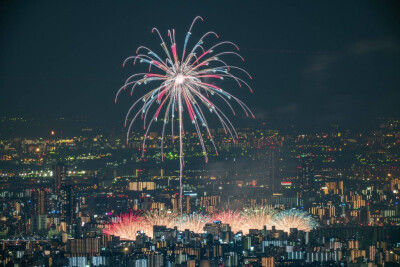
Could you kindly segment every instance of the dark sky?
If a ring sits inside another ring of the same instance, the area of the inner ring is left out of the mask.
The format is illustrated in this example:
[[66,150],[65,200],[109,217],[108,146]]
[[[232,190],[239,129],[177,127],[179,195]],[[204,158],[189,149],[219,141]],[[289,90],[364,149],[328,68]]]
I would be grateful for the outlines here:
[[400,6],[398,1],[197,1],[14,1],[1,2],[0,27],[0,115],[47,116],[90,115],[96,119],[103,118],[110,120],[123,116],[131,100],[126,94],[118,105],[113,104],[116,91],[135,68],[122,69],[121,64],[124,58],[133,54],[139,45],[146,45],[156,50],[160,49],[158,37],[150,33],[153,26],[157,26],[164,35],[167,29],[176,28],[178,46],[183,43],[184,36],[194,17],[199,15],[206,19],[204,23],[197,24],[192,36],[199,38],[205,31],[215,30],[223,40],[234,41],[241,49],[241,54],[247,59],[243,65],[254,77],[251,83],[255,93],[233,89],[234,93],[245,100],[259,118],[294,118],[314,123],[325,121],[350,121],[365,120],[371,116],[383,115],[388,116],[400,114]]

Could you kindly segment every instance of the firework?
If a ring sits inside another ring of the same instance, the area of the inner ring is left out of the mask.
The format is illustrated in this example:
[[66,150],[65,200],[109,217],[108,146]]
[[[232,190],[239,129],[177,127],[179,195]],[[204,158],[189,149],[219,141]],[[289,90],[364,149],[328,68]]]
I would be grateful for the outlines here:
[[153,237],[153,226],[165,226],[168,228],[172,228],[177,227],[179,231],[183,231],[187,229],[196,233],[202,233],[204,225],[211,222],[211,216],[197,213],[191,214],[184,214],[178,215],[167,211],[151,210],[139,215],[140,214],[126,214],[116,217],[116,219],[105,227],[103,233],[107,235],[113,235],[118,236],[122,239],[131,240],[135,240],[137,232],[144,232],[148,237]]
[[147,223],[151,225],[165,226],[168,228],[173,228],[176,224],[177,219],[177,215],[169,211],[163,210],[150,210],[152,211],[148,211],[143,215]]
[[125,214],[117,217],[116,216],[116,220],[112,223],[107,225],[103,231],[104,234],[109,235],[113,235],[118,236],[122,239],[129,240],[136,240],[136,236],[138,232],[142,232],[142,231],[148,235],[152,236],[153,232],[152,226],[146,221],[144,217],[137,214]]
[[129,214],[118,216],[114,222],[106,226],[103,234],[119,236],[123,239],[135,240],[138,231],[142,231],[148,236],[153,237],[153,226],[157,225],[172,228],[176,226],[179,231],[183,231],[187,229],[195,233],[203,233],[203,229],[206,223],[210,223],[217,220],[225,224],[230,224],[233,233],[241,231],[245,234],[249,233],[250,229],[256,229],[261,230],[265,225],[270,230],[274,225],[277,230],[281,230],[289,233],[291,228],[296,228],[303,231],[309,231],[313,229],[317,226],[317,221],[306,212],[293,209],[278,212],[268,207],[256,207],[246,209],[240,212],[231,210],[218,212],[212,215],[207,215],[199,213],[187,214],[182,214],[178,215],[167,211],[149,211],[141,215],[135,214]]
[[207,215],[196,213],[192,214],[183,214],[177,217],[176,220],[178,230],[183,231],[187,229],[194,232],[195,233],[203,233],[203,229],[206,223],[210,223],[212,218],[208,215]]
[[275,226],[277,230],[282,230],[289,233],[291,228],[296,228],[303,231],[308,232],[317,227],[317,221],[310,215],[306,212],[294,209],[282,211],[272,216],[271,225]]
[[245,208],[247,209],[243,210],[242,215],[246,219],[245,223],[242,227],[243,229],[243,233],[245,234],[249,233],[250,228],[251,229],[263,229],[265,225],[268,228],[270,228],[270,224],[271,218],[276,211],[273,209],[268,207],[258,206],[257,207]]
[[215,84],[215,82],[225,79],[232,79],[240,87],[244,86],[252,91],[249,85],[242,79],[236,76],[235,72],[241,73],[251,78],[249,74],[241,68],[227,64],[223,59],[227,55],[234,55],[245,61],[237,52],[229,50],[222,50],[224,46],[239,50],[235,44],[229,41],[218,42],[206,49],[204,44],[206,39],[219,38],[217,34],[211,31],[206,33],[189,49],[191,32],[195,22],[199,20],[203,21],[202,17],[196,17],[192,23],[186,35],[181,55],[179,54],[175,37],[175,30],[168,30],[168,37],[170,41],[170,49],[157,28],[153,28],[152,32],[156,32],[160,38],[162,48],[165,54],[164,59],[147,47],[141,46],[136,51],[137,55],[129,57],[123,62],[123,67],[130,61],[148,64],[148,73],[136,73],[130,76],[116,94],[115,103],[121,91],[131,88],[131,96],[137,87],[141,85],[153,85],[132,104],[125,118],[125,127],[127,127],[127,143],[133,125],[138,117],[142,118],[145,132],[142,151],[145,152],[145,145],[149,130],[154,122],[160,119],[163,121],[161,144],[161,156],[164,160],[164,138],[167,124],[170,123],[172,142],[175,138],[174,123],[178,123],[180,170],[180,203],[182,214],[182,176],[184,164],[183,139],[184,131],[184,110],[194,127],[202,149],[206,162],[208,161],[207,153],[201,129],[203,126],[207,137],[211,142],[217,154],[218,152],[206,120],[206,112],[214,113],[225,132],[235,140],[237,134],[228,117],[211,99],[217,98],[225,102],[235,116],[235,111],[230,102],[234,101],[242,108],[247,116],[254,116],[248,107],[239,99]]
[[240,212],[236,210],[235,211],[231,210],[223,210],[223,211],[213,214],[212,219],[213,217],[213,221],[220,221],[225,224],[229,224],[231,227],[232,232],[236,232],[243,231],[243,226],[246,225],[247,218],[244,216],[242,216]]

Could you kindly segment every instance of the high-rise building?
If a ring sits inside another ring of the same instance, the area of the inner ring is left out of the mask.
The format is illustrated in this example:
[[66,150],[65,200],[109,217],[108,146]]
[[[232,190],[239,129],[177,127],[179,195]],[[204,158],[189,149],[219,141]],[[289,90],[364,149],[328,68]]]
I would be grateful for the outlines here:
[[279,185],[280,181],[279,176],[278,160],[279,156],[279,142],[276,137],[273,136],[263,139],[261,144],[263,151],[264,149],[263,156],[264,168],[263,170],[265,178],[264,185],[267,185],[270,189],[274,191],[280,187]]
[[392,179],[390,182],[390,189],[393,190],[391,191],[396,190],[400,189],[400,179],[396,178],[397,179]]
[[66,177],[67,173],[67,168],[63,163],[59,163],[57,164],[52,166],[53,170],[54,184],[54,192],[57,194],[59,191],[62,183],[65,182]]
[[344,185],[343,181],[339,181],[339,194],[342,195],[344,194]]
[[244,237],[244,246],[243,244],[244,249],[249,250],[251,249],[252,245],[252,240],[251,236],[248,236]]
[[48,191],[45,189],[38,189],[40,188],[32,190],[31,197],[31,201],[33,206],[32,213],[32,214],[37,215],[43,215],[47,213],[48,203]]
[[145,195],[147,194],[143,193],[142,192],[142,196],[139,199],[139,208],[142,210],[146,210],[151,208],[152,206],[152,199],[149,197]]
[[155,182],[149,181],[141,181],[139,182],[130,182],[128,188],[129,190],[136,191],[150,190],[154,190],[156,189],[156,185]]
[[47,215],[45,214],[40,214],[38,215],[33,215],[32,218],[32,230],[34,233],[38,233],[42,231],[46,231],[47,229]]
[[270,267],[274,267],[275,265],[275,261],[274,257],[262,257],[261,262],[261,266]]
[[275,151],[271,149],[272,150],[269,149],[266,153],[266,173],[265,171],[266,179],[266,183],[274,192],[276,188],[275,183],[276,185],[276,173],[277,175],[276,168],[276,160]]
[[239,253],[235,252],[232,251],[228,253],[230,254],[226,256],[225,261],[225,266],[238,266],[238,254]]
[[305,189],[311,190],[313,188],[314,184],[314,155],[306,154],[304,155],[300,155],[299,159],[300,169],[300,175],[301,187]]
[[376,254],[376,247],[374,246],[369,246],[369,251],[368,255],[369,253],[368,257],[369,261],[374,262],[375,262]]
[[164,259],[163,254],[159,253],[161,254],[152,254],[147,256],[148,264],[148,266],[156,267],[160,267],[164,265]]
[[60,194],[61,200],[60,198],[61,204],[61,216],[63,220],[69,224],[71,224],[73,220],[74,220],[76,215],[75,212],[75,206],[74,191],[72,186],[68,184],[64,184],[61,188],[60,190]]
[[185,201],[184,205],[185,211],[188,215],[191,211],[191,197],[189,196],[185,196]]
[[80,255],[91,256],[99,255],[100,251],[100,243],[101,239],[99,238],[78,238],[76,239],[68,239],[67,244],[67,251],[69,255],[74,256]]
[[173,212],[175,213],[179,213],[180,211],[180,205],[179,194],[174,194],[171,199],[171,203],[173,208]]

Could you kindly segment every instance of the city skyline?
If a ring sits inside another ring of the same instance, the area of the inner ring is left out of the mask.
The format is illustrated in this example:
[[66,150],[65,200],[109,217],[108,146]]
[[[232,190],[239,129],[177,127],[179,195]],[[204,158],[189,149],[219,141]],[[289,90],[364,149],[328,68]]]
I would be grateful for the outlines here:
[[[179,171],[176,163],[177,151],[167,154],[165,165],[161,163],[159,155],[159,134],[152,131],[147,147],[147,157],[140,161],[141,133],[134,134],[127,147],[123,133],[112,135],[86,132],[85,136],[63,137],[56,134],[44,137],[24,138],[2,138],[0,144],[0,200],[3,204],[0,239],[7,251],[19,250],[17,256],[0,258],[6,261],[57,264],[68,261],[70,266],[134,264],[148,264],[152,266],[172,265],[202,266],[220,261],[237,266],[247,263],[253,266],[273,266],[283,264],[291,266],[311,265],[314,260],[327,264],[342,263],[350,266],[365,263],[385,266],[399,261],[397,245],[398,241],[400,168],[398,158],[399,120],[380,121],[374,130],[352,131],[336,128],[331,131],[303,134],[261,128],[238,129],[241,137],[235,145],[215,128],[215,137],[221,152],[219,156],[210,153],[210,164],[204,164],[199,148],[187,152],[183,203],[185,215],[179,218]],[[315,230],[297,229],[302,221],[287,220],[287,226],[277,223],[284,220],[279,214],[300,211],[317,223]],[[51,243],[53,248],[48,256],[43,257],[27,252],[23,247]],[[165,248],[174,249],[175,253],[165,253]],[[190,145],[196,138],[192,136],[187,140]],[[144,222],[142,216],[149,216]]]

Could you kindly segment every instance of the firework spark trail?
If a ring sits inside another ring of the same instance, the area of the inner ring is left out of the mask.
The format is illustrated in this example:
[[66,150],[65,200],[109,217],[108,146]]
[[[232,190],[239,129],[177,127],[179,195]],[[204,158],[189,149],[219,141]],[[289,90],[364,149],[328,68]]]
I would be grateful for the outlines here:
[[275,226],[277,230],[282,230],[289,233],[291,228],[296,228],[302,231],[308,232],[317,227],[318,223],[313,217],[306,212],[294,209],[285,210],[278,213],[273,216],[271,220],[271,225]]
[[[155,82],[159,85],[154,86],[143,95],[139,97],[129,109],[125,118],[125,126],[127,126],[127,143],[133,125],[138,117],[142,119],[145,132],[142,152],[143,157],[148,133],[153,123],[157,121],[159,117],[163,118],[164,124],[162,128],[161,149],[162,161],[164,157],[164,139],[166,128],[166,124],[171,123],[171,136],[174,141],[174,128],[175,112],[178,116],[180,177],[180,205],[182,214],[182,180],[184,164],[183,137],[184,133],[183,112],[185,110],[195,128],[206,162],[208,158],[200,126],[205,128],[206,136],[211,142],[217,154],[218,152],[206,119],[204,108],[215,114],[225,133],[230,135],[234,140],[238,137],[235,129],[225,113],[209,99],[210,95],[222,99],[236,116],[234,109],[229,101],[233,100],[242,108],[247,116],[255,117],[250,109],[239,99],[220,87],[203,80],[208,79],[215,80],[232,79],[241,87],[246,87],[252,92],[251,88],[244,80],[233,74],[231,70],[240,72],[252,79],[246,71],[238,67],[228,65],[221,57],[232,55],[244,60],[237,52],[220,50],[217,54],[214,50],[224,46],[229,46],[239,51],[238,47],[233,42],[225,41],[219,42],[208,49],[204,47],[205,38],[219,38],[215,32],[207,32],[197,41],[191,50],[187,49],[195,22],[199,20],[203,21],[202,17],[195,17],[186,35],[180,60],[179,58],[175,36],[175,30],[168,31],[168,36],[170,40],[170,50],[157,28],[153,28],[152,32],[157,33],[161,41],[161,46],[165,54],[166,59],[164,60],[149,48],[141,46],[136,50],[137,55],[129,57],[123,62],[123,67],[131,60],[135,65],[137,61],[149,65],[148,73],[137,73],[130,76],[116,94],[115,103],[120,93],[130,86],[132,95],[136,87]],[[158,105],[156,111],[151,114],[152,107]]]
[[289,233],[291,228],[296,228],[302,231],[308,232],[317,227],[318,223],[313,217],[306,212],[294,209],[281,211],[279,212],[267,207],[256,207],[254,208],[249,208],[240,212],[231,210],[218,212],[212,215],[206,215],[198,213],[190,214],[175,214],[165,211],[149,211],[141,215],[135,214],[128,214],[117,217],[116,221],[106,226],[103,234],[119,236],[123,239],[135,240],[137,231],[142,231],[148,236],[153,237],[153,226],[158,225],[162,225],[171,228],[177,227],[179,231],[183,231],[187,229],[196,233],[203,233],[203,229],[206,223],[211,223],[217,220],[225,224],[230,224],[233,233],[241,231],[245,234],[249,233],[250,229],[256,229],[261,230],[265,226],[270,230],[274,225],[277,230],[281,230]]
[[176,224],[177,214],[163,210],[152,210],[144,213],[144,218],[147,223],[153,226],[155,225],[159,225],[165,226],[168,228],[173,228]]
[[177,222],[178,230],[183,231],[187,229],[194,232],[195,233],[203,233],[203,229],[206,223],[210,223],[213,221],[212,220],[211,216],[197,213],[193,214],[183,214],[177,218]]
[[152,225],[148,224],[144,217],[137,214],[126,214],[119,216],[117,216],[115,222],[107,225],[103,232],[106,235],[113,235],[118,236],[122,239],[131,240],[136,240],[136,235],[138,231],[144,231],[147,235],[147,233],[152,234],[153,230],[152,229]]
[[263,229],[264,225],[265,226],[269,229],[271,228],[271,220],[272,216],[277,212],[273,209],[268,207],[259,206],[248,208],[247,208],[243,211],[241,215],[247,219],[242,227],[242,229],[244,234],[248,234],[250,229]]
[[243,217],[240,212],[236,210],[223,210],[223,211],[213,214],[213,221],[220,221],[225,224],[229,224],[231,228],[232,232],[234,232],[245,231],[244,226],[246,225],[247,219],[244,215]]

